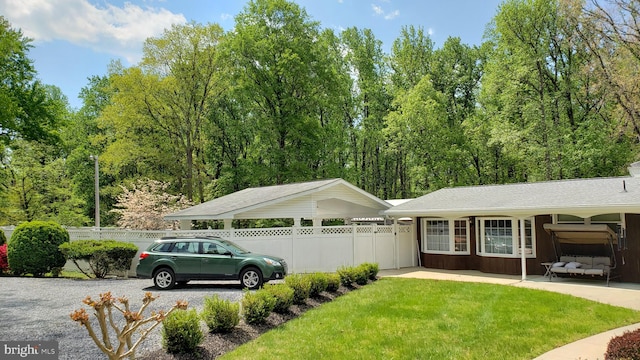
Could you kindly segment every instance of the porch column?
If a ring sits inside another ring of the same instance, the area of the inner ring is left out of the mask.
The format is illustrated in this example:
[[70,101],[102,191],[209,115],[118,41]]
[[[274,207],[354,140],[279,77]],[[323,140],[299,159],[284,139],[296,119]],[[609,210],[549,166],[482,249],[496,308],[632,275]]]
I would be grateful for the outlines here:
[[296,227],[296,228],[301,226],[301,219],[298,217],[294,218],[293,217],[294,222],[293,226]]
[[232,227],[232,220],[234,219],[224,219],[224,230],[230,230]]
[[180,228],[180,230],[190,230],[191,228],[191,220],[180,220],[179,224]]
[[526,237],[525,226],[525,218],[519,218],[520,238],[521,260],[522,277],[522,281],[526,280],[527,273],[526,270],[526,242],[525,235]]

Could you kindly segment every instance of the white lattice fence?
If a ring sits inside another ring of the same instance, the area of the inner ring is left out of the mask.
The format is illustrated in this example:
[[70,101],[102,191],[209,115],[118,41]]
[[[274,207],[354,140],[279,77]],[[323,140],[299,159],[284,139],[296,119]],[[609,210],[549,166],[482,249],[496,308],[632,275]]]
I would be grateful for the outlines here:
[[[217,236],[231,240],[253,252],[282,256],[289,265],[290,272],[334,271],[341,266],[357,265],[363,262],[377,262],[382,270],[416,265],[415,249],[411,226],[399,226],[395,235],[393,226],[361,225],[354,226],[247,229],[215,230],[163,231],[143,231],[108,228],[104,228],[99,231],[92,228],[67,228],[72,241],[84,239],[112,239],[134,243],[142,251],[148,247],[155,239],[167,236]],[[9,239],[13,231],[13,227],[1,227]],[[133,263],[130,274],[134,276],[137,263],[137,255]]]

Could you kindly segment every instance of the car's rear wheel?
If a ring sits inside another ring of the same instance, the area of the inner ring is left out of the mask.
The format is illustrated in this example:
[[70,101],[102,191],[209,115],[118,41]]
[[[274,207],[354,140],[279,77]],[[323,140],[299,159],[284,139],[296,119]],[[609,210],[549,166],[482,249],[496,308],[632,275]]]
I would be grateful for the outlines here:
[[175,275],[171,269],[167,268],[161,268],[156,271],[153,276],[155,287],[161,290],[167,290],[171,289],[175,286],[176,282]]
[[243,270],[240,275],[240,278],[242,286],[251,289],[257,289],[261,287],[263,283],[263,276],[261,272],[258,268],[254,267],[248,267]]

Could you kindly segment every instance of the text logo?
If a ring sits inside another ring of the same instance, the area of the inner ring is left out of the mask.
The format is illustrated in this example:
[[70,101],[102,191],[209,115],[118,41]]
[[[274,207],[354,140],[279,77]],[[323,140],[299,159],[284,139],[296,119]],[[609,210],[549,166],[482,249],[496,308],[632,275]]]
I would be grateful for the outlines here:
[[57,341],[0,341],[0,359],[7,360],[31,359],[44,360],[58,360],[59,347]]

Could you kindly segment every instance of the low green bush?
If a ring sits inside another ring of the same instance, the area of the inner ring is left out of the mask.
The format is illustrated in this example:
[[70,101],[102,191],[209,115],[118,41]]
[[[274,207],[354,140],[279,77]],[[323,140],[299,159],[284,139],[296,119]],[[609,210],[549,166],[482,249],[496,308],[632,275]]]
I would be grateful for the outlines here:
[[327,287],[326,291],[334,293],[338,291],[339,288],[341,283],[341,279],[339,274],[335,273],[330,273],[326,275],[327,277]]
[[311,287],[311,281],[309,276],[300,274],[292,274],[285,277],[285,284],[294,290],[294,298],[293,300],[294,304],[304,304],[306,299],[309,298]]
[[307,275],[310,280],[310,290],[309,297],[317,297],[322,292],[327,290],[328,282],[328,278],[326,273],[316,272],[311,274]]
[[60,250],[64,255],[66,259],[72,261],[80,271],[88,277],[92,277],[84,271],[78,262],[83,260],[87,262],[93,274],[96,278],[103,278],[109,273],[116,271],[124,272],[129,270],[133,259],[139,249],[134,244],[112,240],[79,240],[60,245]]
[[377,279],[377,275],[379,271],[379,265],[376,263],[369,263],[367,262],[360,265],[367,269],[368,273],[368,279],[374,281]]
[[356,268],[351,266],[342,266],[337,269],[337,274],[339,275],[341,284],[346,287],[352,287],[354,282],[356,281],[357,273],[356,275],[357,271]]
[[245,294],[242,301],[242,314],[244,319],[247,324],[262,324],[273,310],[277,300],[268,292],[262,289],[253,292],[247,291]]
[[238,325],[240,319],[239,310],[239,303],[219,298],[217,294],[213,296],[204,298],[204,305],[201,317],[208,327],[211,333],[229,333],[234,327]]
[[5,233],[4,235],[4,231],[0,229],[0,246],[5,244],[7,243],[7,239]]
[[360,265],[355,267],[354,270],[354,282],[358,285],[365,285],[368,283],[369,277],[369,269],[366,265],[362,264]]
[[613,338],[609,341],[606,353],[605,354],[605,360],[612,360],[627,359],[631,360],[640,359],[640,329],[638,330],[625,332],[621,335]]
[[199,318],[196,309],[175,311],[170,314],[163,320],[162,339],[163,347],[168,353],[175,354],[181,354],[192,353],[203,340],[204,336],[200,327]]
[[291,305],[293,305],[294,297],[294,290],[286,284],[281,283],[277,284],[265,284],[263,288],[266,292],[270,294],[275,298],[276,302],[273,311],[277,313],[283,314],[288,312]]
[[67,231],[58,224],[53,222],[37,221],[23,223],[17,226],[13,232],[7,248],[7,255],[8,265],[12,272],[17,275],[32,274],[35,276],[41,276],[49,272],[53,272],[55,277],[60,272],[66,261],[65,257],[59,249],[60,244],[69,242],[69,235]]

